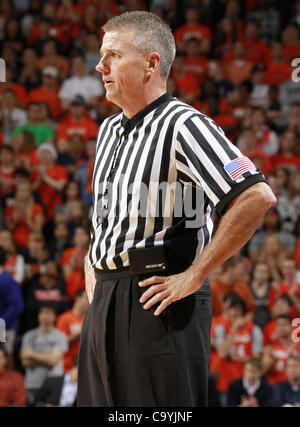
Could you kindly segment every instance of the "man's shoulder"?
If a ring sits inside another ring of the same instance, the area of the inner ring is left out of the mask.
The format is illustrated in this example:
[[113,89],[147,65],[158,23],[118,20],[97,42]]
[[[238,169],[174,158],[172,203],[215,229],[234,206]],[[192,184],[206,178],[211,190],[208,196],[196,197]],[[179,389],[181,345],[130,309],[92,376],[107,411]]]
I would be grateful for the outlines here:
[[63,340],[67,340],[66,334],[55,327],[54,327],[50,333],[52,336],[53,337],[57,339]]
[[23,337],[23,341],[25,339],[29,339],[33,338],[41,333],[40,329],[39,328],[35,328],[33,329],[32,329],[24,333]]

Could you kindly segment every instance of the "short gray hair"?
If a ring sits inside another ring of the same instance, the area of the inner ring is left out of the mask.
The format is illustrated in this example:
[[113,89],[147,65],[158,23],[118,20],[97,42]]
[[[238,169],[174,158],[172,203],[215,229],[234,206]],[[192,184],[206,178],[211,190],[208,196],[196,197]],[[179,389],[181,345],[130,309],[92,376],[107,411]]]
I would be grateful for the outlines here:
[[161,77],[166,80],[169,76],[170,70],[176,54],[176,47],[173,34],[169,26],[159,17],[151,12],[135,11],[131,12],[126,12],[120,15],[114,17],[107,21],[102,28],[105,33],[115,31],[125,27],[133,27],[136,31],[134,45],[141,54],[145,54],[153,52],[159,53],[161,60],[160,65]]

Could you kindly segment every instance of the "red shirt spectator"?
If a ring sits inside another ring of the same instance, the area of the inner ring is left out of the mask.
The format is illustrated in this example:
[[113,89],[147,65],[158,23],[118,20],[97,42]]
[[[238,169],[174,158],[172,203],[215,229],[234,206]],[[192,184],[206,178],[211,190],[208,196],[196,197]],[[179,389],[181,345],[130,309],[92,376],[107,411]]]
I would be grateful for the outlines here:
[[71,300],[73,300],[77,290],[84,288],[84,267],[83,263],[84,257],[88,247],[89,237],[85,229],[81,226],[77,226],[74,232],[74,246],[70,248],[63,251],[62,256],[60,260],[60,264],[62,267],[64,276],[66,283],[66,291]]
[[17,247],[27,247],[28,245],[29,234],[33,231],[41,231],[44,224],[44,215],[42,206],[34,202],[31,189],[30,184],[25,182],[21,182],[16,189],[15,201],[13,206],[7,206],[5,209],[5,216],[6,226],[12,231],[14,243]]
[[59,87],[57,85],[58,71],[56,67],[48,66],[43,69],[42,73],[43,77],[42,86],[32,90],[28,94],[28,102],[46,102],[49,106],[52,117],[56,119],[61,115],[61,111],[60,100],[58,96]]
[[57,155],[55,148],[51,144],[45,143],[38,148],[38,156],[40,160],[40,164],[37,171],[33,173],[34,188],[37,190],[45,207],[48,219],[53,219],[54,217],[55,209],[62,204],[62,198],[61,193],[64,186],[68,179],[68,175],[64,167],[54,163]]
[[85,290],[82,289],[76,292],[74,303],[72,309],[66,312],[61,314],[57,319],[56,327],[67,335],[69,343],[69,347],[68,351],[64,355],[64,370],[65,372],[69,371],[72,367],[75,359],[78,355],[79,348],[79,344],[81,329],[83,320],[88,307],[88,301],[87,296]]
[[210,48],[210,44],[212,37],[211,30],[207,26],[199,24],[198,9],[193,7],[188,7],[185,14],[186,21],[185,25],[181,26],[176,30],[174,35],[175,41],[181,51],[188,40],[192,38],[197,40],[200,44],[200,53],[206,55]]

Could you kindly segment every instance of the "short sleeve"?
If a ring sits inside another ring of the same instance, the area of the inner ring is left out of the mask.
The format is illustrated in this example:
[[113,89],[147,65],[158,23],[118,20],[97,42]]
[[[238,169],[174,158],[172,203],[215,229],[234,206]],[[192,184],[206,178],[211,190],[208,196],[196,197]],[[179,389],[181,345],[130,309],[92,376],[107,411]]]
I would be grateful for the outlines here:
[[247,188],[259,182],[266,182],[263,175],[248,158],[244,156],[238,148],[228,140],[223,131],[214,121],[205,115],[196,114],[187,120],[184,124],[180,126],[176,137],[175,150],[177,174],[179,180],[186,181],[191,181],[198,185],[200,184],[205,194],[212,202],[219,214],[223,214],[231,201],[239,194]]

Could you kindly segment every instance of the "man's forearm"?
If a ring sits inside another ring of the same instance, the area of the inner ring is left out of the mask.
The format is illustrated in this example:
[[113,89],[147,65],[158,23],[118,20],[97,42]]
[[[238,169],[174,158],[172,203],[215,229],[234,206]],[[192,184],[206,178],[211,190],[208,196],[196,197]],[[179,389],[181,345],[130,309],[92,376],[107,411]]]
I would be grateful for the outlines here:
[[259,183],[247,189],[233,200],[221,220],[218,228],[212,240],[206,247],[203,252],[195,261],[189,269],[195,277],[199,278],[200,283],[216,268],[237,252],[240,248],[244,246],[252,236],[265,212],[276,203],[276,199],[269,187],[264,183]]

